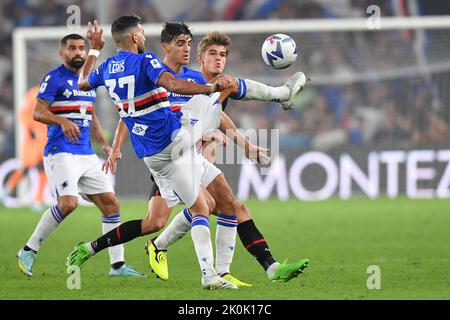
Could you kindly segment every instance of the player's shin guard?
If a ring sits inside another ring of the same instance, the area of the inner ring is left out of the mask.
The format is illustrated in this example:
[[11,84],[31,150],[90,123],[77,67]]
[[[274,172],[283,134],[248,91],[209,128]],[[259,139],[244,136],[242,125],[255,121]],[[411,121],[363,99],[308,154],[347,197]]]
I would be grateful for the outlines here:
[[240,238],[243,244],[247,251],[255,257],[262,267],[266,270],[274,263],[276,262],[270,251],[265,239],[264,238],[257,228],[253,220],[252,219],[243,222],[238,225],[237,230]]
[[[110,259],[110,264],[117,268],[124,264],[124,248],[123,244],[108,248],[108,251]],[[120,226],[120,214],[117,214],[108,216],[102,215],[102,228],[103,234],[105,234],[116,228]]]
[[191,230],[191,235],[202,273],[202,277],[207,278],[211,278],[216,276],[216,272],[213,266],[213,252],[210,234],[209,224],[209,220],[207,216],[203,215],[196,215],[192,217]]
[[132,220],[124,223],[100,237],[100,238],[87,244],[94,254],[106,248],[111,247],[128,242],[138,237],[142,236],[141,226],[142,220]]
[[44,212],[39,222],[30,238],[27,243],[26,246],[36,252],[39,250],[45,240],[56,227],[61,223],[64,218],[61,211],[57,205],[55,205]]
[[216,272],[220,275],[227,273],[230,273],[230,267],[233,258],[236,238],[237,228],[237,221],[236,216],[225,215],[223,214],[218,214],[217,217],[216,240]]
[[239,79],[239,91],[237,95],[238,99],[247,100],[273,101],[277,102],[284,101],[288,100],[290,96],[290,92],[289,88],[285,86],[275,87],[268,86],[262,83],[248,79],[243,80]]
[[170,245],[174,243],[181,238],[191,229],[191,225],[192,217],[188,209],[186,207],[184,210],[176,215],[170,223],[157,238],[153,242],[158,250],[167,250]]

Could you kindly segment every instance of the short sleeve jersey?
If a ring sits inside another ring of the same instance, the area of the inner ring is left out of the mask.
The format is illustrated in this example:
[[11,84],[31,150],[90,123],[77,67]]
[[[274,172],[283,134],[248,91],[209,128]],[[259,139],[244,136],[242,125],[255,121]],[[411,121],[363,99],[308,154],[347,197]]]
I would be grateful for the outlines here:
[[158,80],[162,73],[168,71],[157,56],[150,52],[139,54],[126,51],[118,51],[115,56],[109,58],[101,64],[97,69],[90,73],[87,81],[92,88],[102,86],[106,87],[122,119],[130,132],[131,141],[137,156],[141,158],[152,155],[161,151],[171,143],[174,132],[181,127],[180,114],[176,114],[170,111],[170,105],[167,90],[157,85]]
[[73,143],[66,139],[60,125],[48,125],[47,136],[48,139],[44,151],[44,156],[60,153],[80,154],[85,155],[94,153],[90,140],[90,129],[91,125],[93,108],[96,98],[95,90],[85,91],[80,90],[77,83],[79,75],[77,73],[63,65],[49,72],[44,78],[41,83],[37,98],[44,100],[49,104],[49,110],[54,114],[66,118],[79,126],[80,130],[81,136],[77,143]]

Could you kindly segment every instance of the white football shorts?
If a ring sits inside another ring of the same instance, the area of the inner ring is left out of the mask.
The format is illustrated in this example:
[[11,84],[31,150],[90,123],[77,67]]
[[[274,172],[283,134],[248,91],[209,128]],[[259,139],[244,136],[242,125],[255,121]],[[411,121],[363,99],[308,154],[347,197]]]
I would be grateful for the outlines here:
[[[201,174],[200,183],[203,187],[207,188],[210,183],[218,176],[223,172],[211,162],[210,162],[200,154],[198,154],[202,166],[201,170]],[[164,180],[154,177],[154,181],[158,186],[161,197],[166,200],[169,207],[172,207],[183,202],[177,195],[170,186]]]
[[60,153],[44,157],[44,168],[51,186],[58,196],[78,196],[78,194],[92,195],[105,193],[114,192],[112,185],[108,177],[101,169],[101,165],[97,155],[81,155],[66,153]]
[[214,94],[210,96],[202,95],[196,95],[187,102],[183,107],[181,120],[182,126],[176,135],[171,144],[162,151],[151,156],[143,158],[153,177],[160,190],[161,195],[166,201],[169,207],[172,207],[180,202],[185,204],[189,209],[197,199],[201,184],[206,187],[221,171],[216,167],[208,162],[203,156],[199,155],[195,147],[196,142],[200,140],[204,134],[219,127],[222,108],[221,104],[217,103],[218,94]]

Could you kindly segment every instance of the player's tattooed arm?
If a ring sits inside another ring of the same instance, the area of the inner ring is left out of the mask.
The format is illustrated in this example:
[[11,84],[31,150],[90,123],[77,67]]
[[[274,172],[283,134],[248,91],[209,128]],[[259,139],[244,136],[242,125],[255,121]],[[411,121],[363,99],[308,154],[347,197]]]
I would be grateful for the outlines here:
[[116,171],[117,165],[117,160],[120,160],[122,157],[121,151],[121,147],[126,138],[128,131],[127,127],[121,119],[119,122],[115,134],[113,143],[111,151],[107,160],[102,166],[102,170],[106,172],[110,171],[113,175]]
[[243,135],[237,128],[229,116],[222,111],[221,116],[220,126],[220,130],[223,132],[239,146],[245,150],[245,154],[247,158],[251,160],[255,160],[260,163],[264,164],[268,164],[270,161],[270,159],[266,153],[270,150],[254,144]]
[[226,88],[231,85],[229,77],[220,76],[215,78],[214,82],[211,82],[211,85],[203,85],[180,79],[174,77],[171,73],[167,72],[163,72],[159,78],[157,84],[170,92],[181,94],[189,95],[204,94],[212,93],[222,91]]
[[109,156],[111,152],[111,148],[107,142],[104,136],[103,131],[101,124],[96,115],[95,110],[95,106],[94,106],[92,114],[92,121],[91,130],[92,134],[95,138],[102,146],[102,148],[106,155]]
[[[103,36],[103,29],[99,26],[97,21],[95,19],[93,25],[88,21],[88,27],[87,36],[89,43],[90,48],[96,51],[102,50],[105,42]],[[88,77],[90,73],[94,70],[97,59],[97,55],[93,54],[88,54],[86,61],[81,70],[80,77],[79,75],[78,85],[81,90],[90,90],[91,88],[88,82]],[[89,53],[94,52],[90,50]]]
[[76,124],[69,120],[65,118],[55,115],[51,112],[49,110],[50,103],[44,99],[38,98],[33,112],[33,119],[44,124],[51,125],[57,125],[61,126],[63,132],[67,140],[73,143],[77,143],[81,135],[80,129]]

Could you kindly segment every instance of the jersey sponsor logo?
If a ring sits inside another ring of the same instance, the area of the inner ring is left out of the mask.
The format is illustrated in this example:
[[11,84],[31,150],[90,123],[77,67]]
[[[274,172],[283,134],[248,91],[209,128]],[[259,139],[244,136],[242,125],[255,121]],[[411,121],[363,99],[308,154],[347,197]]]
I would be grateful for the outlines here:
[[96,97],[96,94],[94,90],[87,91],[77,90],[72,90],[72,91],[75,97],[76,96],[92,97]]
[[78,96],[87,97],[96,97],[96,94],[94,90],[86,91],[77,90],[73,90],[71,91],[66,88],[66,89],[63,93],[63,94],[66,98],[70,98],[70,97],[73,93],[74,97]]
[[72,95],[72,92],[67,89],[63,92],[63,94],[67,99],[71,97],[70,96]]
[[139,136],[144,136],[146,131],[148,128],[148,126],[146,125],[135,123],[134,124],[132,131],[135,134]]
[[125,69],[125,64],[124,66],[125,60],[117,62],[112,62],[109,66],[109,73],[112,74],[120,72],[123,72]]
[[66,81],[68,82],[67,83],[71,86],[73,86],[73,81],[74,80],[70,79]]
[[170,92],[169,94],[168,92],[168,96],[174,98],[190,98],[194,97],[192,95],[188,95],[175,93]]

